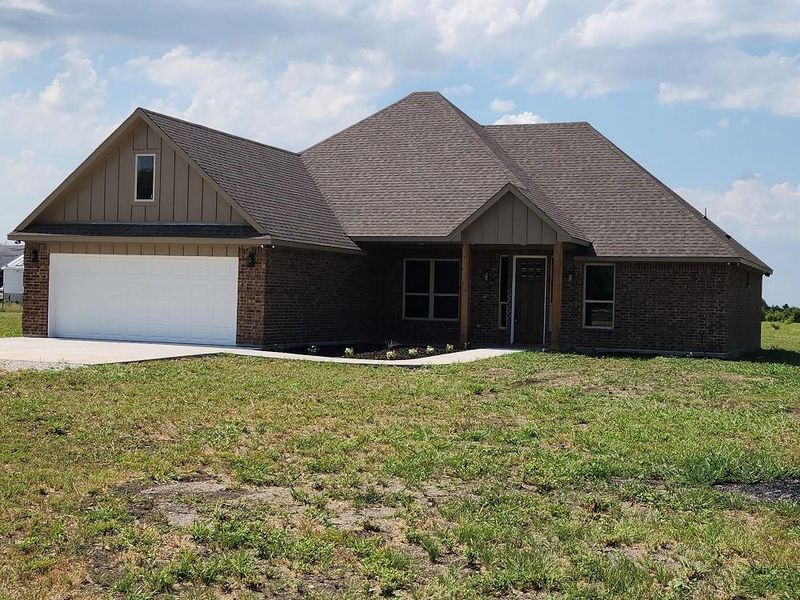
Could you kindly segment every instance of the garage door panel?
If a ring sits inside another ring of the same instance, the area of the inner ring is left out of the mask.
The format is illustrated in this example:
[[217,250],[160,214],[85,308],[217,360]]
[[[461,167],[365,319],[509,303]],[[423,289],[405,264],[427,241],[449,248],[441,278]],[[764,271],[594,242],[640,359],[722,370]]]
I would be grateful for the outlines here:
[[51,254],[50,268],[50,336],[65,337],[216,344],[235,344],[238,268],[237,258]]

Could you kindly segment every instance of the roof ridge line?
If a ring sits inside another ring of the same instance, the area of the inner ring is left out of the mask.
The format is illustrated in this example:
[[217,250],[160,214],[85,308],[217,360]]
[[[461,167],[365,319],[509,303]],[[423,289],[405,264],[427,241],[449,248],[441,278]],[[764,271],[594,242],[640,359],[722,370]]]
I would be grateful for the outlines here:
[[750,254],[765,267],[770,268],[759,258],[753,254],[715,223],[709,219],[690,203],[683,198],[658,178],[590,124],[587,123],[590,131],[600,140],[608,146],[622,158],[630,163],[654,181],[680,206],[687,210],[690,215],[702,226],[708,230],[714,235],[726,246],[735,253],[736,257],[746,259],[742,251],[743,250]]
[[155,115],[203,129],[209,131],[221,134],[225,136],[275,150],[295,156],[299,156],[299,153],[249,138],[235,134],[219,129],[214,128],[195,122],[162,113],[142,107],[138,108],[146,113]]
[[[589,241],[583,232],[558,208],[541,188],[519,164],[485,131],[484,127],[439,93],[438,95],[445,104],[459,119],[496,161],[500,163],[504,170],[517,180],[508,182],[521,189],[519,190],[527,196],[532,195],[529,199],[537,206],[540,200],[544,200],[548,206],[538,208],[571,236]],[[547,213],[551,211],[557,215],[557,219]],[[570,228],[566,227],[559,220],[563,220]]]

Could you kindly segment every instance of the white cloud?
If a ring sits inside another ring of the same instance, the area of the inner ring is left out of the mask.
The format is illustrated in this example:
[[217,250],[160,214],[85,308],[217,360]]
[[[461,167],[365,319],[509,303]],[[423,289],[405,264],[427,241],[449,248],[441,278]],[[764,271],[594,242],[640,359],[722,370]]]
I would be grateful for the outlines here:
[[770,185],[765,183],[759,176],[735,181],[728,191],[721,193],[695,188],[676,188],[678,193],[702,212],[707,209],[708,217],[740,241],[753,240],[800,242],[800,187],[786,182]]
[[486,49],[497,49],[539,19],[549,0],[380,0],[372,5],[376,20],[394,23],[414,21],[418,29],[431,23],[436,37],[435,48],[444,54],[478,56]]
[[21,10],[44,14],[54,14],[54,10],[39,0],[0,0],[0,8],[4,8]]
[[89,58],[79,50],[73,48],[61,57],[62,68],[46,86],[38,91],[30,89],[23,92],[0,97],[0,130],[4,131],[3,144],[16,142],[21,146],[48,153],[57,152],[68,155],[77,149],[87,150],[108,132],[111,123],[102,113],[106,96],[106,82],[100,78]]
[[8,65],[13,62],[28,58],[34,54],[37,50],[37,45],[25,41],[5,40],[0,40],[0,68]]
[[49,164],[33,150],[22,150],[17,157],[0,155],[0,179],[3,183],[4,198],[13,199],[13,202],[3,206],[2,226],[7,230],[0,231],[0,239],[5,239],[5,235],[25,217],[29,211],[48,195],[63,179],[66,174],[63,170]]
[[495,112],[502,113],[508,113],[514,110],[516,106],[514,100],[493,99],[489,107]]
[[517,114],[507,114],[502,116],[495,121],[495,125],[529,124],[538,124],[547,122],[542,117],[529,111],[525,111]]
[[267,66],[249,56],[211,52],[195,53],[185,47],[176,47],[157,58],[144,57],[128,62],[128,74],[142,74],[150,81],[166,89],[169,95],[153,101],[154,108],[214,127],[237,133],[279,146],[297,148],[311,143],[365,116],[375,109],[374,98],[394,82],[394,72],[382,54],[371,50],[358,50],[345,62],[337,62],[330,58],[315,62],[290,60],[283,71],[270,77]]
[[730,122],[728,119],[724,118],[719,120],[717,124],[718,128],[723,129],[728,129],[730,126]]

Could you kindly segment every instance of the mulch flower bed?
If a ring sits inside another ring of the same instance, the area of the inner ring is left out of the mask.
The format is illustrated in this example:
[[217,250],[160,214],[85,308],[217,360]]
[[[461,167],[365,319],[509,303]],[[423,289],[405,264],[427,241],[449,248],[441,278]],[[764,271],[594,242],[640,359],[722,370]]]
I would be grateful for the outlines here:
[[387,360],[403,360],[427,357],[463,350],[463,347],[455,344],[449,345],[393,346],[388,349],[385,345],[369,344],[357,344],[351,346],[333,345],[287,348],[286,352],[299,354],[360,359]]

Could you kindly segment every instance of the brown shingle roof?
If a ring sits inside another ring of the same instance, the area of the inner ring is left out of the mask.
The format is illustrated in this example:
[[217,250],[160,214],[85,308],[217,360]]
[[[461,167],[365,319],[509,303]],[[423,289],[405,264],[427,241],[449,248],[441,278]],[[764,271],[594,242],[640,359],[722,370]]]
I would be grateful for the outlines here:
[[436,92],[420,92],[411,95],[301,153],[303,160],[350,237],[446,237],[505,186],[511,183],[532,200],[547,217],[571,235],[582,239],[581,231],[502,153],[492,147],[497,145],[480,127]]
[[505,186],[512,185],[558,227],[576,240],[590,241],[597,256],[634,257],[741,259],[768,272],[770,268],[711,222],[586,123],[480,126],[437,92],[421,92],[410,95],[299,154],[286,151],[149,111],[144,112],[212,178],[267,234],[285,241],[350,249],[358,248],[350,238],[446,238]]
[[355,250],[359,249],[345,233],[297,154],[144,109],[148,117],[242,208],[268,234],[277,240]]
[[550,197],[555,199],[560,209],[591,238],[596,255],[635,257],[689,257],[742,258],[767,271],[769,267],[724,232],[624,153],[587,123],[559,123],[553,124],[486,126],[486,130],[531,177],[536,180]]

